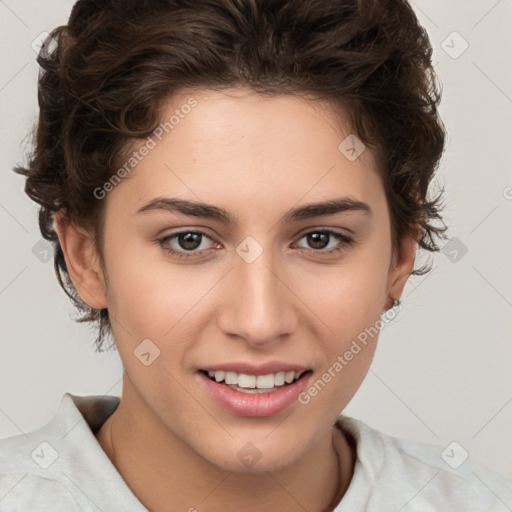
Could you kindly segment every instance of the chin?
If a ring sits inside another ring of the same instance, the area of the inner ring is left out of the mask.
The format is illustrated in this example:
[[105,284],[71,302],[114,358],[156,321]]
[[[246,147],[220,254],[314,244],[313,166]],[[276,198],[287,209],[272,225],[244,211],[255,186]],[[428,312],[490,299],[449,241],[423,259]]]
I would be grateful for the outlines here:
[[294,460],[284,460],[280,457],[276,458],[272,457],[263,457],[255,462],[241,462],[236,456],[230,459],[226,459],[224,458],[211,460],[207,459],[210,463],[222,470],[238,474],[255,475],[262,475],[277,472],[285,469],[293,464]]
[[239,474],[250,474],[254,475],[275,472],[285,469],[293,464],[301,457],[302,453],[296,451],[297,446],[304,446],[303,443],[294,444],[287,447],[283,446],[283,443],[276,439],[278,449],[268,445],[271,443],[258,442],[242,441],[237,440],[220,450],[208,451],[202,453],[202,457],[211,464],[223,470]]

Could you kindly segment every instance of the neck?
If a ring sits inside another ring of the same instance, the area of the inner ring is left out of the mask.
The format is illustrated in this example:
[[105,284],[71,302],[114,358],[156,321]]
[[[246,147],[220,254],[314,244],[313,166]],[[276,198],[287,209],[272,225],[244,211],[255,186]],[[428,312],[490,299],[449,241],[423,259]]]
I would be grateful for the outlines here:
[[235,473],[219,468],[199,455],[154,417],[143,401],[134,403],[123,396],[118,408],[108,419],[97,434],[98,442],[135,495],[147,509],[156,512],[167,510],[169,503],[173,503],[173,510],[198,510],[205,512],[216,510],[247,512],[263,511],[267,512],[298,509],[314,512],[327,512],[333,510],[345,492],[352,476],[354,463],[352,451],[341,431],[335,428],[330,431],[301,458],[282,470],[257,474]]

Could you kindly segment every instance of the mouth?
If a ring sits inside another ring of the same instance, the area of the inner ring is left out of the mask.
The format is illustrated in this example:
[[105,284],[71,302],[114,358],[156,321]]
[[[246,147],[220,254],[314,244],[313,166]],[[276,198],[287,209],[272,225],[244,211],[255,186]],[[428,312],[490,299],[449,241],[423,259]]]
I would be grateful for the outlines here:
[[267,417],[276,415],[298,403],[298,397],[306,388],[313,372],[312,369],[299,368],[271,373],[256,371],[252,373],[241,373],[217,369],[201,369],[196,374],[204,387],[208,398],[212,400],[226,411],[236,416],[251,417]]

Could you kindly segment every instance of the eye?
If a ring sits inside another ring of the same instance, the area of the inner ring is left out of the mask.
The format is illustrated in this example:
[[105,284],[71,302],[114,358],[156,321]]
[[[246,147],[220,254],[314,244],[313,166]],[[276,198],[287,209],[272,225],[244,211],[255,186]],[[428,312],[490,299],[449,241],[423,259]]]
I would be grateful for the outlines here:
[[[208,247],[207,240],[218,246],[208,234],[200,230],[185,230],[168,235],[157,240],[158,244],[167,252],[179,258],[194,258],[201,257],[201,253],[207,252],[214,247]],[[339,252],[349,246],[353,245],[355,241],[342,233],[333,230],[325,229],[320,229],[303,234],[298,240],[305,239],[310,248],[304,247],[315,254],[328,255]]]
[[336,253],[355,243],[353,239],[344,234],[337,231],[326,229],[319,230],[311,231],[302,236],[299,240],[305,239],[307,244],[310,246],[305,249],[312,249],[312,252],[322,254],[331,254]]
[[200,252],[204,252],[209,249],[205,243],[205,239],[209,240],[213,242],[212,238],[208,236],[205,232],[198,230],[188,230],[171,234],[157,240],[160,246],[167,252],[182,258],[186,258],[197,257]]

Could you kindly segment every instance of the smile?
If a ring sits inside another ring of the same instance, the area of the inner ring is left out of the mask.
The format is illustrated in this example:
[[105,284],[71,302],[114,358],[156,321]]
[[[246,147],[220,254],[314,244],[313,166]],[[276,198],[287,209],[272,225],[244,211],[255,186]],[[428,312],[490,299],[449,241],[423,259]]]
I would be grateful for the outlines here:
[[253,417],[264,417],[276,415],[293,405],[297,400],[299,394],[305,389],[313,370],[291,371],[254,375],[221,370],[200,370],[197,374],[207,391],[207,395],[225,410],[238,416]]

